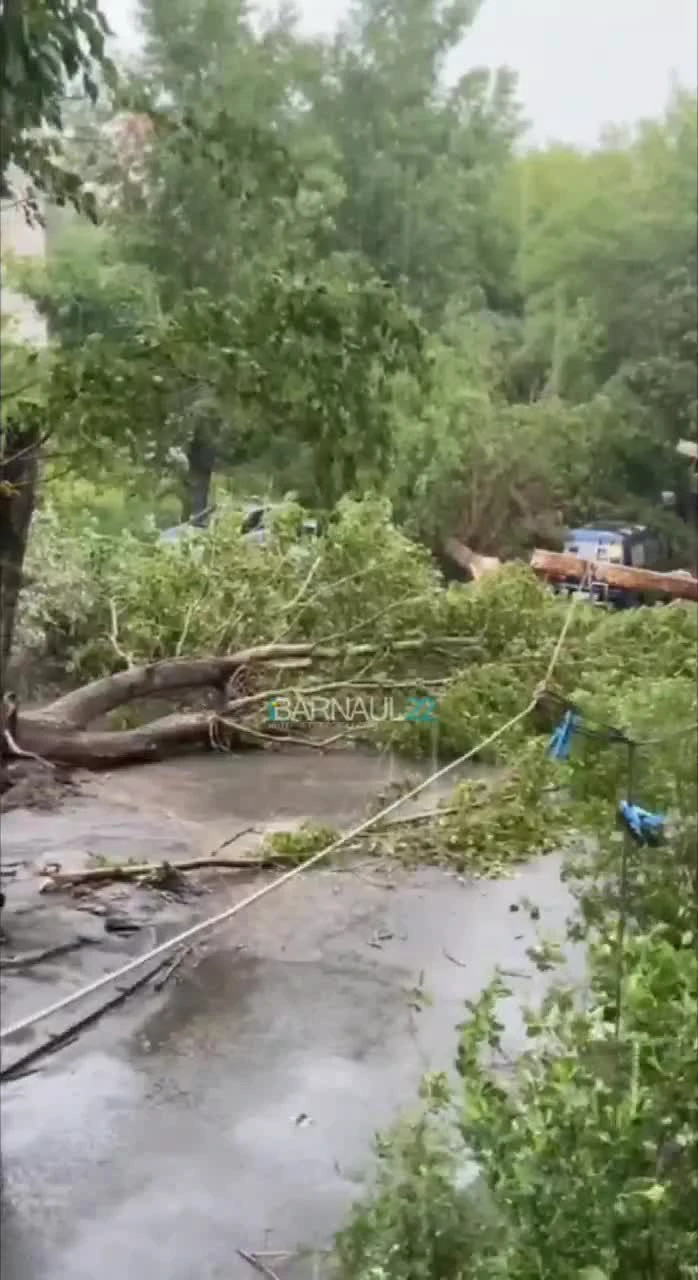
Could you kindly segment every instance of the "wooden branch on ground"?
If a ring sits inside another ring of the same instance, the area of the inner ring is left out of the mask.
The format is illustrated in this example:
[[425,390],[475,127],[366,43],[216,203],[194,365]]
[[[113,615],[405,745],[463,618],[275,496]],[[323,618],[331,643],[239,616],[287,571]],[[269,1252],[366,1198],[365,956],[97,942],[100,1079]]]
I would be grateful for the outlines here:
[[405,815],[382,821],[376,824],[374,831],[379,832],[399,827],[435,822],[460,812],[458,806],[443,806],[435,809],[424,811],[410,815]]
[[41,889],[42,894],[86,885],[96,885],[116,881],[146,880],[157,883],[193,871],[212,869],[241,870],[256,870],[269,868],[281,861],[273,858],[244,859],[220,858],[211,855],[177,862],[145,863],[121,863],[107,864],[72,872],[52,871],[48,866],[37,873],[47,878]]
[[129,764],[153,762],[169,757],[183,749],[205,748],[210,742],[210,728],[214,713],[204,711],[165,716],[149,724],[129,730],[79,730],[36,713],[21,714],[19,718],[18,733],[20,745],[56,763],[78,768],[97,769]]
[[29,952],[24,954],[7,956],[0,959],[0,969],[15,970],[24,970],[65,955],[87,946],[100,945],[101,939],[87,936],[79,936],[72,941]]
[[[89,722],[137,699],[162,697],[205,688],[222,689],[238,668],[299,668],[306,670],[315,663],[368,659],[360,673],[308,688],[308,697],[317,692],[358,687],[406,688],[406,682],[361,680],[362,673],[376,659],[390,653],[408,653],[434,647],[435,640],[413,636],[389,645],[357,644],[349,646],[305,643],[262,645],[221,657],[165,660],[130,668],[91,683],[52,702],[46,709],[18,714],[13,744],[17,755],[72,767],[95,769],[158,761],[182,751],[216,746],[216,723],[221,724],[220,711],[204,710],[166,715],[146,724],[127,730],[89,730]],[[225,748],[263,746],[270,736],[256,728],[228,722]],[[247,695],[232,701],[224,710],[235,719],[242,710],[294,691],[289,688]],[[437,643],[452,655],[477,646],[478,641],[468,637],[444,636]]]
[[[384,652],[418,652],[433,642],[424,638],[408,638],[388,645],[360,644],[349,646],[302,643],[261,645],[220,657],[163,660],[131,668],[97,680],[54,701],[42,713],[25,713],[23,719],[57,723],[66,728],[83,729],[92,721],[131,701],[204,688],[221,688],[240,667],[274,666],[289,660],[334,661],[373,655]],[[453,636],[441,638],[440,642],[468,648],[468,638]]]
[[605,562],[592,562],[570,554],[554,552],[536,548],[531,558],[531,567],[538,575],[554,581],[563,581],[569,578],[581,581],[588,575],[595,581],[633,592],[661,595],[673,598],[698,602],[698,580],[689,574],[677,573],[660,573],[648,570]]

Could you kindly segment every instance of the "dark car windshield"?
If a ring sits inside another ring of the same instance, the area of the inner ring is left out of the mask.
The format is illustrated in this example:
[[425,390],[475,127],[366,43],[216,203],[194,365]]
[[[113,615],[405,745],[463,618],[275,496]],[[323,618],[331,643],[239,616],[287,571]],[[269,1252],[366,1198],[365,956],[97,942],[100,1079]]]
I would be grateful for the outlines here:
[[243,536],[262,527],[264,520],[264,507],[250,509],[243,518],[242,529]]

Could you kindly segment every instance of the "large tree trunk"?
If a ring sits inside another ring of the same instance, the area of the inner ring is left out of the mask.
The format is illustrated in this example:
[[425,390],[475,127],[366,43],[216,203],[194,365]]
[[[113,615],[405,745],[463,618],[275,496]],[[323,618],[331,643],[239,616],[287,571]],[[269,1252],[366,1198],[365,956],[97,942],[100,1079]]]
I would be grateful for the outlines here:
[[[68,725],[31,715],[20,716],[18,726],[18,744],[22,750],[55,764],[95,770],[131,764],[152,762],[172,756],[182,751],[203,748],[210,743],[213,714],[208,712],[169,714],[139,728],[128,730],[77,730]],[[228,746],[233,745],[233,739],[228,737]]]
[[0,440],[0,685],[4,691],[5,674],[12,647],[17,606],[22,583],[23,565],[35,502],[38,473],[38,452],[40,440],[38,428],[33,426],[23,427],[10,423],[3,428]]
[[477,581],[486,575],[496,571],[502,567],[502,562],[496,557],[486,556],[476,552],[456,538],[449,538],[444,545],[444,553],[448,560],[465,574],[469,575],[471,580]]
[[187,448],[187,474],[185,480],[183,502],[183,520],[205,525],[210,505],[211,484],[215,462],[215,451],[205,424],[199,424],[195,428]]
[[[41,714],[40,720],[81,730],[96,719],[123,705],[142,698],[165,697],[191,690],[221,689],[239,669],[297,659],[303,664],[313,653],[313,646],[305,643],[259,646],[227,656],[195,659],[172,659],[131,668],[97,680],[57,699]],[[322,656],[329,650],[315,650]]]
[[[259,646],[224,657],[167,660],[129,669],[95,681],[58,699],[41,711],[19,712],[11,739],[0,743],[0,755],[30,755],[57,764],[94,769],[157,760],[180,751],[216,745],[222,728],[226,746],[259,745],[278,736],[272,724],[261,731],[243,720],[251,711],[264,716],[264,702],[289,691],[285,678],[283,689],[266,686],[252,693],[228,683],[235,674],[268,670],[270,686],[281,669],[308,670],[315,661],[336,663],[347,658],[359,659],[382,654],[381,646],[359,644],[342,648],[304,643],[284,643]],[[216,690],[219,695],[219,709],[182,712],[163,716],[138,728],[126,730],[90,730],[88,725],[119,707],[139,699],[166,698],[187,691]],[[317,686],[306,693],[366,686],[364,674],[355,687],[350,676]],[[427,642],[408,638],[394,643],[396,652],[420,651]],[[444,637],[442,644],[469,645],[458,637]]]

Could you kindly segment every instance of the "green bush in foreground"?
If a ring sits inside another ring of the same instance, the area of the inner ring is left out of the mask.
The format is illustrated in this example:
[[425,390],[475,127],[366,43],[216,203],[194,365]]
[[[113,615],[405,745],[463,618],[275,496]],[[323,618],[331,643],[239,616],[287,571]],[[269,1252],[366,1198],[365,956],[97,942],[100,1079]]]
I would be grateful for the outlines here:
[[[490,1064],[501,1046],[496,1007],[508,990],[500,975],[469,1009],[461,1031],[457,1065],[461,1086],[431,1085],[423,1115],[381,1139],[379,1173],[372,1193],[358,1206],[337,1241],[337,1264],[342,1280],[689,1280],[698,1274],[698,1015],[696,733],[651,746],[636,779],[640,804],[661,804],[670,821],[670,838],[659,848],[625,847],[614,825],[615,804],[625,785],[626,748],[588,739],[561,770],[568,789],[570,811],[594,847],[567,867],[580,906],[569,935],[587,946],[588,978],[585,993],[555,984],[541,1008],[527,1011],[528,1048],[504,1080]],[[616,687],[603,704],[608,720],[638,734],[670,732],[695,718],[695,685],[670,677],[638,684],[636,662],[626,691]],[[471,1159],[480,1169],[477,1195],[459,1189],[456,1173]],[[550,948],[537,952],[542,967],[550,967]]]

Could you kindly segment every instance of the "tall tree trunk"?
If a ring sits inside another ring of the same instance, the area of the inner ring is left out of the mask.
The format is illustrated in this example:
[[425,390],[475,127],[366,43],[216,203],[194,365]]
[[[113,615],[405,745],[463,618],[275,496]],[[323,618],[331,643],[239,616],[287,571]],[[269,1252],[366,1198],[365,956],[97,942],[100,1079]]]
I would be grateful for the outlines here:
[[[198,424],[194,430],[187,448],[187,460],[188,468],[185,480],[183,500],[183,520],[199,522],[196,518],[207,512],[210,504],[211,483],[215,461],[215,450],[205,424]],[[207,523],[206,518],[199,523]]]
[[4,689],[5,672],[10,657],[13,639],[17,605],[22,584],[23,565],[35,502],[38,473],[39,429],[35,426],[23,427],[9,422],[3,428],[0,438],[0,683]]

